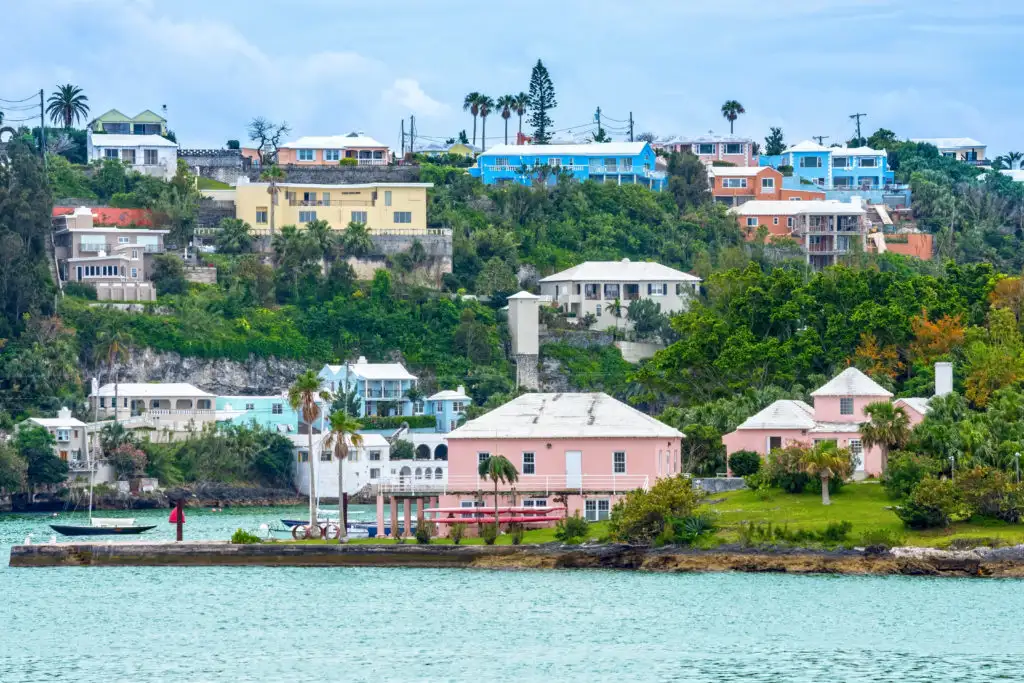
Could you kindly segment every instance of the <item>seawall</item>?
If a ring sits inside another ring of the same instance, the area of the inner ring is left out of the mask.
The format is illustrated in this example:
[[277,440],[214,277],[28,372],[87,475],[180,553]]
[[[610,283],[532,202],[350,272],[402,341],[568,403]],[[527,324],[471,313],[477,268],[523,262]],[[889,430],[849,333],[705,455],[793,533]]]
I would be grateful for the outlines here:
[[370,544],[329,545],[280,543],[233,545],[226,542],[134,542],[126,543],[74,543],[13,546],[10,559],[11,567],[125,566],[299,566],[322,567],[370,566],[385,567],[511,569],[618,569],[664,572],[759,572],[805,574],[884,575],[1024,578],[1024,546],[994,549],[986,548],[964,551],[906,548],[874,552],[859,550],[820,551],[797,549],[720,549],[704,551],[672,547],[656,549],[624,545],[564,546],[556,544],[521,546],[376,545]]

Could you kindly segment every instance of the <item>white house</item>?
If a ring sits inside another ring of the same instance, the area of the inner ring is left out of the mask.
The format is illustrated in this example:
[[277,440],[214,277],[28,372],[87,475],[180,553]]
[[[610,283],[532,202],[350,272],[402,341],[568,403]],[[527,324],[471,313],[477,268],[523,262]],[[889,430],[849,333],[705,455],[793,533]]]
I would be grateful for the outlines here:
[[168,180],[176,173],[178,144],[159,135],[104,134],[94,133],[90,129],[87,134],[87,156],[89,161],[119,160],[130,170],[134,170],[144,174]]
[[325,365],[318,375],[331,393],[338,394],[354,390],[361,401],[359,417],[383,415],[387,413],[407,416],[422,413],[423,407],[420,401],[417,406],[407,398],[408,391],[417,385],[418,380],[400,363],[371,363],[361,355],[356,362],[339,365]]
[[172,438],[181,438],[191,431],[201,429],[204,424],[216,420],[215,396],[188,383],[108,383],[93,391],[89,397],[91,408],[100,419],[117,417],[127,428],[155,430],[150,438],[156,442],[165,434]]
[[945,137],[943,138],[912,138],[913,142],[930,144],[936,147],[941,155],[963,161],[980,165],[986,163],[986,144],[969,137]]
[[72,416],[70,409],[62,407],[55,418],[47,418],[33,417],[26,420],[28,424],[45,428],[55,439],[54,453],[62,460],[68,463],[72,470],[86,468],[88,444],[87,424]]
[[[654,262],[633,262],[628,259],[618,261],[593,261],[583,263],[540,280],[541,294],[552,298],[552,302],[563,311],[578,320],[591,313],[597,320],[591,329],[604,329],[612,326],[629,327],[625,311],[634,300],[649,299],[660,304],[662,313],[672,313],[686,310],[689,301],[699,290],[701,278]],[[615,305],[618,301],[622,308],[620,317],[615,315]]]

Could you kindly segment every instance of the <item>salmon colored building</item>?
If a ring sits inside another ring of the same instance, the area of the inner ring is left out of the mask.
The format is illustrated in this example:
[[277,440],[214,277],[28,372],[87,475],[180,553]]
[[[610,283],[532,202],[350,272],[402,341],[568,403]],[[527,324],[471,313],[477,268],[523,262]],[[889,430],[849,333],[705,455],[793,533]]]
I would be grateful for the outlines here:
[[708,169],[711,192],[716,201],[730,207],[739,206],[748,201],[757,200],[769,200],[774,201],[791,200],[796,201],[825,200],[825,192],[815,190],[792,190],[783,187],[783,174],[776,169],[768,166],[762,167],[710,166]]
[[911,256],[924,260],[931,260],[934,253],[934,238],[932,234],[912,231],[903,231],[892,233],[872,233],[868,235],[868,246],[870,251],[877,253],[889,252],[906,256]]
[[284,165],[336,166],[344,159],[361,166],[366,165],[378,166],[390,164],[391,154],[388,146],[362,133],[354,132],[346,135],[332,136],[309,136],[281,145],[277,152],[277,164]]

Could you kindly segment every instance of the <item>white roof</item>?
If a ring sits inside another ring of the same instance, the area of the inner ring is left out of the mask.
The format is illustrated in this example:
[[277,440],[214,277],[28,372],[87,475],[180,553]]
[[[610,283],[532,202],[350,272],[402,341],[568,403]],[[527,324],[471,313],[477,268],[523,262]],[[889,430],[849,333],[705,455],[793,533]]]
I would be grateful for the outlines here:
[[797,400],[778,400],[738,425],[737,430],[790,429],[810,430],[815,427],[814,412],[813,408],[804,402]]
[[778,200],[753,200],[727,210],[730,214],[743,216],[766,215],[862,215],[866,214],[865,208],[857,203],[834,200],[818,200],[800,201]]
[[894,403],[895,404],[903,403],[921,415],[927,414],[930,409],[929,398],[919,397],[898,398]]
[[[386,438],[380,434],[371,432],[359,432],[363,439],[362,448],[386,448],[390,445]],[[288,434],[287,437],[292,443],[294,448],[302,450],[308,450],[309,444],[309,436],[306,434]],[[325,446],[327,441],[328,433],[313,434],[313,441],[314,449]],[[351,439],[347,437],[348,446],[352,446]]]
[[876,150],[866,146],[858,147],[828,147],[821,145],[809,140],[805,140],[789,147],[782,154],[794,152],[829,152],[836,156],[887,156],[887,150]]
[[620,261],[595,261],[585,262],[561,272],[542,278],[539,282],[594,281],[673,281],[700,282],[699,277],[653,262],[635,262],[627,259]]
[[426,400],[431,401],[458,400],[469,400],[469,397],[465,393],[460,386],[460,390],[442,390],[428,397]]
[[298,149],[337,149],[363,147],[386,148],[388,146],[373,138],[360,133],[353,133],[345,135],[325,136],[307,136],[301,137],[294,141],[283,144],[281,148]]
[[448,439],[547,438],[609,438],[624,437],[647,438],[682,438],[681,432],[603,393],[528,393],[520,396],[476,419],[471,420],[448,435]]
[[755,176],[764,171],[778,171],[768,166],[759,167],[755,166],[745,167],[721,166],[710,166],[708,169],[710,176],[723,176],[727,177],[742,176]]
[[102,134],[96,133],[91,136],[93,147],[116,147],[120,148],[127,147],[131,148],[138,147],[170,147],[177,148],[178,144],[159,135]]
[[[348,364],[349,370],[357,377],[368,380],[413,380],[417,379],[400,363],[368,363],[364,357],[360,357],[357,362]],[[326,366],[332,374],[338,375],[347,365],[331,365]]]
[[821,387],[811,393],[811,397],[860,396],[883,397],[890,397],[894,395],[881,386],[858,369],[854,367],[849,367]]
[[830,433],[837,432],[856,433],[860,431],[860,423],[856,422],[816,422],[814,427],[809,431],[812,433]]
[[783,151],[783,154],[794,152],[826,152],[830,151],[830,148],[816,143],[810,140],[804,140],[789,147]]
[[[213,397],[215,396],[187,383],[117,383],[117,392],[118,396],[135,397]],[[90,396],[111,397],[115,395],[115,386],[112,382],[100,387],[97,393]]]
[[483,153],[488,156],[555,156],[564,155],[597,156],[605,154],[618,155],[636,155],[641,153],[648,144],[644,142],[609,142],[605,143],[534,145],[508,145],[502,144],[492,147]]
[[73,417],[66,417],[46,418],[32,417],[27,420],[44,427],[62,428],[69,427],[86,427],[85,423]]
[[942,138],[911,138],[912,142],[931,144],[940,149],[964,148],[985,147],[986,145],[972,138],[966,137],[946,137]]
[[656,144],[660,145],[677,144],[726,142],[731,143],[751,143],[754,139],[739,136],[729,135],[718,135],[710,132],[706,134],[694,135],[675,135],[670,137],[657,140]]
[[522,290],[517,293],[506,298],[509,299],[522,299],[526,300],[539,299],[542,298],[529,292],[524,290]]
[[[329,184],[297,183],[276,183],[277,188],[309,188],[335,190],[340,191],[354,189],[397,188],[419,187],[426,188],[432,188],[434,183],[416,183],[412,182],[404,183],[389,183],[379,182],[377,183],[361,183],[349,184],[345,183]],[[256,187],[265,188],[269,187],[269,183],[244,183],[241,187]]]
[[[165,235],[169,233],[169,230],[165,230],[145,228],[123,228],[115,226],[101,226],[85,227],[67,226],[66,223],[58,232],[84,233],[111,234],[158,235]],[[139,246],[128,244],[120,246]]]

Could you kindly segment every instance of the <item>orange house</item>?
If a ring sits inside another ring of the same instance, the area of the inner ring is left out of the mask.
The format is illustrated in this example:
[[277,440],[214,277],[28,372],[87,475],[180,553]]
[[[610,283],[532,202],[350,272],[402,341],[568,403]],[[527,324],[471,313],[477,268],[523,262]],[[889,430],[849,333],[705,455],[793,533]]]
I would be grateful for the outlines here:
[[277,164],[284,165],[337,166],[343,159],[360,166],[375,166],[388,165],[391,160],[391,153],[387,145],[361,133],[354,132],[347,135],[331,136],[314,136],[302,137],[295,141],[283,144],[277,149]]
[[824,191],[792,190],[783,188],[783,176],[779,171],[771,167],[748,167],[710,166],[709,171],[709,184],[715,201],[731,206],[739,206],[748,201],[757,200],[783,200],[804,201],[825,199]]

